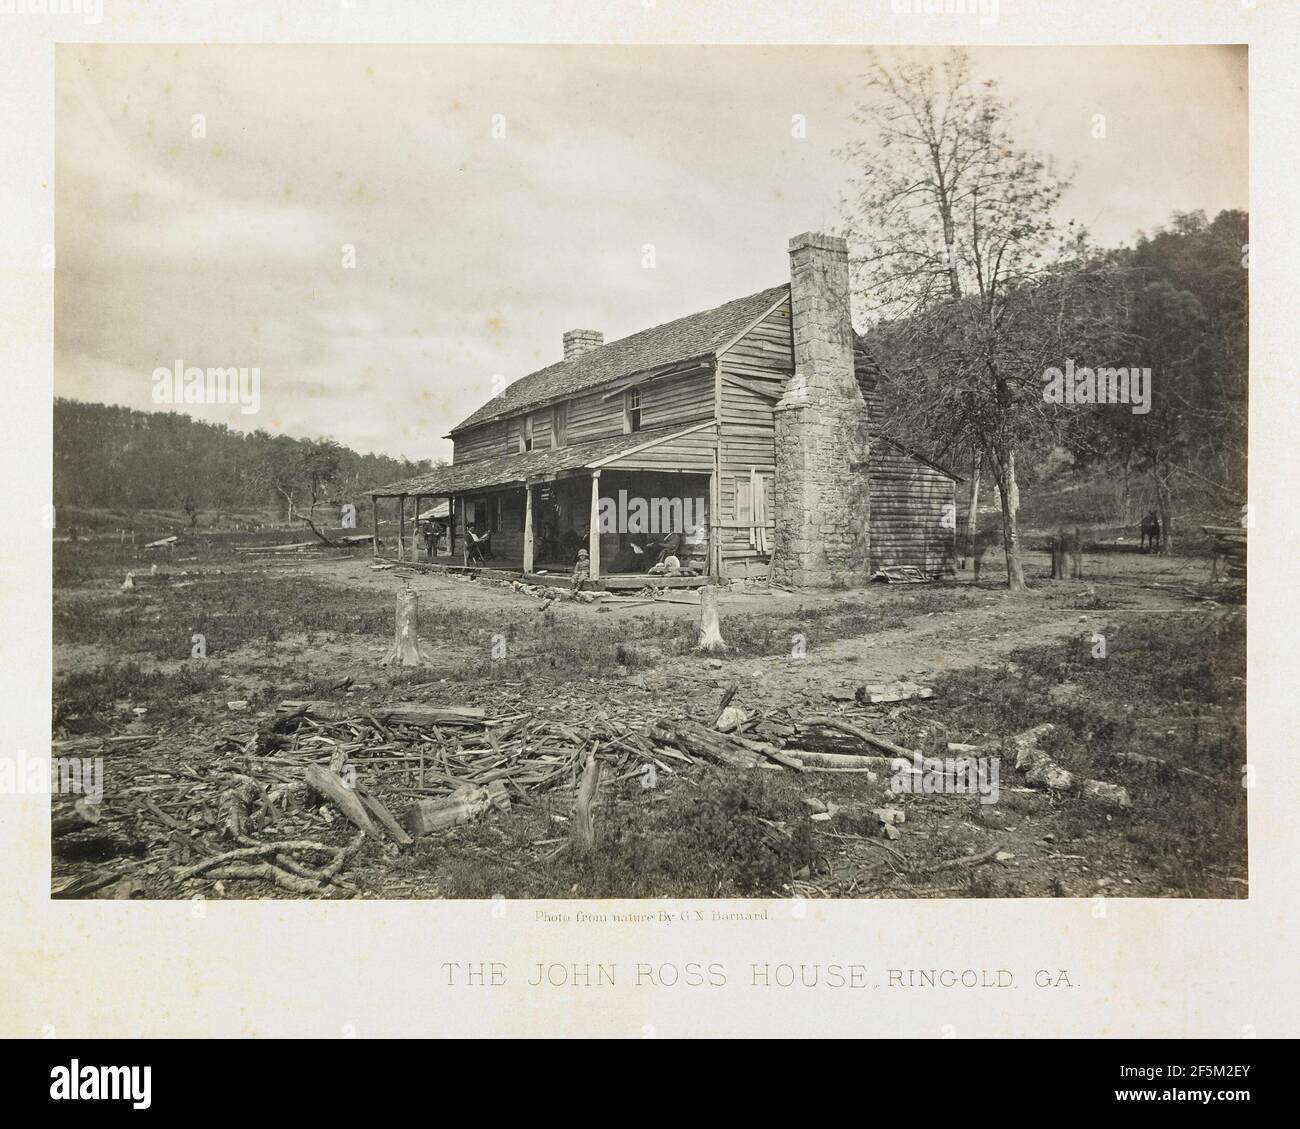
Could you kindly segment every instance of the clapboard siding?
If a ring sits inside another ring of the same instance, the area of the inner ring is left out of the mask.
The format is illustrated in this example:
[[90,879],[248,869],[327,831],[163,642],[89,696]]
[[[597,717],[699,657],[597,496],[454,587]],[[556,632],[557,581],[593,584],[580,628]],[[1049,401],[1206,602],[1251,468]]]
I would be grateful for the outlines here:
[[453,463],[465,463],[487,458],[499,457],[516,449],[509,446],[508,421],[497,421],[457,436],[454,440]]
[[[787,300],[720,356],[720,479],[721,549],[725,572],[741,576],[752,570],[762,570],[768,561],[775,531],[774,510],[775,443],[773,406],[794,371],[790,306]],[[740,525],[737,510],[737,482],[749,483],[753,471],[764,477],[767,506],[766,539],[769,552],[758,552],[750,543],[750,528]],[[742,384],[726,378],[736,377]]]
[[580,396],[569,402],[568,441],[571,445],[614,436],[623,433],[623,415],[621,398],[605,399],[605,389]]
[[619,470],[676,471],[711,474],[714,466],[714,455],[717,445],[717,435],[715,429],[711,426],[660,443],[647,449],[629,454],[605,465],[610,468]]
[[951,477],[886,440],[873,439],[870,460],[870,539],[872,568],[914,566],[929,574],[952,571],[954,563],[955,539],[955,482]]
[[[642,390],[642,427],[648,429],[673,424],[687,424],[714,417],[714,381],[711,369],[701,369],[685,376],[667,378],[650,382]],[[622,397],[617,397],[616,401],[621,424],[623,410]]]
[[[688,373],[654,378],[641,384],[642,429],[647,430],[675,424],[687,425],[714,416],[713,375],[710,369],[694,365]],[[624,392],[613,394],[606,388],[576,398],[570,402],[567,432],[569,445],[624,434]]]

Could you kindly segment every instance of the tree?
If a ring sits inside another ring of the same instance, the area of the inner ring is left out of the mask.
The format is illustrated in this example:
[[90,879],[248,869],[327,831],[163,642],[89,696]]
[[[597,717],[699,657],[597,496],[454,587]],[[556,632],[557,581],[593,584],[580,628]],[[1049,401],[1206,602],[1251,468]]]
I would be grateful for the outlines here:
[[1109,255],[1109,293],[1119,315],[1113,339],[1107,346],[1115,364],[1150,368],[1150,410],[1137,415],[1124,411],[1099,411],[1079,419],[1067,438],[1080,463],[1112,464],[1120,473],[1127,493],[1132,472],[1145,472],[1149,486],[1142,506],[1158,513],[1164,534],[1162,552],[1172,547],[1181,500],[1191,494],[1201,512],[1234,513],[1244,500],[1246,485],[1248,314],[1246,263],[1248,220],[1244,213],[1229,210],[1208,223],[1202,212],[1174,213],[1170,228]]
[[868,96],[853,119],[873,132],[847,146],[842,154],[855,166],[854,193],[844,206],[853,246],[855,294],[892,339],[893,355],[911,358],[890,375],[906,379],[933,446],[982,460],[1000,493],[1009,589],[1024,588],[1017,518],[1016,448],[1042,417],[1041,367],[1051,364],[1064,327],[1052,322],[1054,301],[1067,281],[1065,273],[1047,274],[1061,245],[1085,253],[1084,241],[1055,223],[1055,210],[1067,183],[1043,158],[1017,147],[1009,129],[1007,109],[992,82],[975,83],[965,51],[953,50],[940,67],[908,61],[891,70],[874,56],[865,79]]

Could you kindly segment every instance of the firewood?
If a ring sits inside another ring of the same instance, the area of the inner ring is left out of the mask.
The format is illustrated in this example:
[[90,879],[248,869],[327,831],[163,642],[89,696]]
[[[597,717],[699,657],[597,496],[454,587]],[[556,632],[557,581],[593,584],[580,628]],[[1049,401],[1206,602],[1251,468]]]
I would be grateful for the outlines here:
[[733,768],[750,769],[757,767],[765,758],[746,747],[739,741],[705,727],[697,722],[682,721],[670,724],[662,722],[656,727],[655,735],[666,743],[674,745],[694,756]]
[[738,689],[738,684],[734,683],[724,692],[715,717],[713,725],[716,729],[719,722],[730,705]]
[[383,842],[383,836],[354,791],[347,786],[340,777],[320,765],[309,765],[305,771],[304,778],[308,786],[333,802],[352,823],[376,841]]
[[384,804],[366,788],[358,783],[355,790],[367,810],[400,846],[410,846],[414,841],[401,826]]
[[[391,705],[370,707],[368,712],[381,722],[424,726],[448,725],[481,726],[486,718],[482,707],[444,707],[430,706],[419,703],[398,703]],[[285,700],[278,707],[280,714],[297,715],[317,721],[343,721],[355,718],[364,707],[352,704],[338,705],[330,702]]]
[[418,801],[406,814],[406,825],[411,834],[417,837],[446,829],[461,823],[470,822],[486,812],[492,805],[493,797],[488,788],[472,785],[466,785],[456,789],[449,797]]
[[909,682],[898,682],[890,684],[870,684],[860,687],[856,692],[856,696],[859,701],[872,704],[881,704],[898,702],[916,699],[926,699],[935,696],[932,688]]
[[867,744],[893,756],[905,758],[910,761],[914,756],[914,752],[841,719],[827,716],[818,716],[805,719],[807,724],[838,730],[855,737]]

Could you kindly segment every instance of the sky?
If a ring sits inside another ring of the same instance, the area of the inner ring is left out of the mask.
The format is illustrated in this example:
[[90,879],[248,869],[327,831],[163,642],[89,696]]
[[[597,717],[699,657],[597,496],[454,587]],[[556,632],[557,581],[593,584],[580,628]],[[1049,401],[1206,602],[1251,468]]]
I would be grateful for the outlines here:
[[[861,89],[865,47],[183,46],[60,45],[56,61],[56,177],[55,394],[155,411],[153,370],[175,366],[258,368],[261,400],[254,414],[234,404],[180,406],[200,419],[304,437],[330,437],[358,450],[415,458],[451,458],[446,433],[505,383],[561,358],[564,329],[601,329],[607,341],[788,280],[787,239],[806,230],[838,230],[850,169],[835,151],[859,129],[849,118]],[[1127,243],[1181,211],[1248,207],[1245,48],[1195,47],[971,48],[973,71],[1013,99],[1016,138],[1075,172],[1061,209],[1106,246]],[[1106,115],[1105,138],[1094,137],[1096,114]]]

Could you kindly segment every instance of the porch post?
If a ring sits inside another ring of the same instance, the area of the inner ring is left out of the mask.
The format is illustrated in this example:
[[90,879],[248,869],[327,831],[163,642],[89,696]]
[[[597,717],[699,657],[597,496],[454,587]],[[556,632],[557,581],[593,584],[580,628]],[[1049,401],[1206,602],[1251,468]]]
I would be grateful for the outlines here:
[[589,575],[592,580],[598,579],[600,574],[600,534],[599,525],[600,477],[601,473],[600,469],[596,469],[591,472],[591,500],[589,538]]
[[523,540],[523,570],[525,574],[532,573],[534,562],[533,525],[533,493],[532,486],[525,481],[525,506]]
[[414,498],[413,526],[412,531],[412,559],[418,562],[421,556],[420,552],[421,530],[420,514],[422,506],[423,495],[417,493]]
[[406,561],[406,512],[405,505],[407,496],[403,494],[398,497],[399,515],[398,552],[398,560]]
[[454,559],[455,539],[455,495],[447,495],[448,507],[448,555]]
[[710,477],[708,535],[708,573],[715,581],[721,574],[720,481],[716,463],[717,454],[715,451],[715,468]]
[[373,554],[377,559],[379,556],[379,546],[378,527],[379,523],[378,514],[378,508],[379,500],[378,496],[371,495],[372,511],[372,546]]

